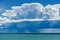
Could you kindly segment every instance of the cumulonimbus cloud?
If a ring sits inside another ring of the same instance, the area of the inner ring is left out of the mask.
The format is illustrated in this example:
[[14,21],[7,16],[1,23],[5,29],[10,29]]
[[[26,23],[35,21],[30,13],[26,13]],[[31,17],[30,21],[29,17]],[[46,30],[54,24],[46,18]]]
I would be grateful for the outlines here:
[[[0,19],[0,20],[3,20],[4,22],[20,22],[20,21],[28,21],[29,20],[29,21],[42,21],[42,20],[46,20],[47,19],[47,20],[56,20],[57,19],[59,20],[60,19],[60,12],[59,12],[60,4],[49,5],[49,4],[46,6],[45,7],[42,4],[39,3],[26,3],[21,5],[21,6],[13,6],[13,7],[11,7],[12,10],[5,10],[5,12],[4,13],[2,13],[2,16],[4,16],[6,19],[3,18],[3,17],[1,17],[2,19]],[[3,19],[4,19],[4,20]],[[6,21],[7,20],[7,21]]]

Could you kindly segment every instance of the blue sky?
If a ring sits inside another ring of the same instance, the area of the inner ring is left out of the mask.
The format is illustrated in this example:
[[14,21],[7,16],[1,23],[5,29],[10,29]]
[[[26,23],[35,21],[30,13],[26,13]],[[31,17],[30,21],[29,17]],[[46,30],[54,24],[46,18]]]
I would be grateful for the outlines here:
[[[60,1],[59,0],[0,0],[0,15],[1,15],[1,13],[5,12],[5,10],[10,10],[12,6],[19,6],[25,3],[33,3],[33,2],[37,2],[40,3],[45,6],[49,4],[60,4]],[[20,31],[22,32],[25,31],[25,29],[28,29],[29,31],[31,31],[31,32],[36,32],[37,31],[35,26],[35,24],[32,23],[27,24],[28,22],[21,24],[18,23],[18,25],[20,25],[18,28],[17,25],[16,25],[17,23],[16,24],[12,24],[7,26],[10,26],[10,30],[9,27],[7,28],[9,31],[12,31],[13,30],[14,31],[14,28],[16,28],[18,30],[19,33]],[[60,25],[56,23],[56,24],[54,24],[52,26],[50,25],[51,22],[48,22],[48,25],[47,25],[47,23],[46,24],[43,22],[42,25],[41,24],[36,24],[36,26],[38,26],[37,28],[41,28],[41,27],[44,28],[45,27],[45,28],[48,28],[48,26],[50,27],[53,27],[54,28],[55,27],[56,28],[57,27],[57,28],[60,28]],[[20,26],[24,27],[24,28],[21,29],[19,29]],[[27,27],[31,25],[31,27]],[[28,26],[25,28],[25,26]],[[55,22],[52,22],[55,23]],[[5,26],[3,25],[3,26]],[[12,26],[14,26],[12,27]],[[40,26],[42,26],[40,27]],[[7,25],[7,24],[6,24]],[[3,29],[4,30],[4,29]]]
[[25,3],[37,2],[43,4],[45,6],[48,4],[56,4],[60,3],[60,1],[58,0],[0,0],[0,10],[3,10],[1,11],[0,12],[1,13],[2,13],[6,10],[9,9],[11,9],[12,6],[18,6]]

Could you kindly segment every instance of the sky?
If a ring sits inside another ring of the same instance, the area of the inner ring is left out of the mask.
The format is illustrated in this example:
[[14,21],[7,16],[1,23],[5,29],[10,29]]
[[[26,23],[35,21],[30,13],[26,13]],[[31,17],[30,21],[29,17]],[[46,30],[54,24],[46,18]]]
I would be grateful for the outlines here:
[[[48,4],[59,4],[60,2],[59,0],[0,0],[0,14],[4,12],[5,12],[5,10],[11,9],[12,6],[20,6],[21,4],[28,3],[37,2],[43,4],[45,6]],[[2,10],[2,11],[1,12],[1,10]]]
[[[53,5],[53,4],[60,4],[60,1],[59,0],[0,0],[0,15],[5,12],[5,10],[11,10],[11,8],[12,6],[19,6],[25,3],[33,3],[33,2],[41,3],[44,6],[48,5],[49,4]],[[18,23],[19,26],[18,26],[17,30],[18,30],[19,33],[21,30],[24,31],[26,29],[30,30],[31,32],[36,32],[37,30],[35,30],[36,28],[35,28],[35,24],[31,23],[27,24],[27,22],[26,23],[20,24]],[[56,23],[56,24],[53,25],[52,23],[52,26],[51,25],[49,21],[47,26],[47,22],[45,26],[44,23],[42,23],[42,26],[41,26],[41,24],[36,24],[36,27],[38,25],[38,29],[40,26],[42,27],[43,26],[43,29],[46,26],[46,28],[48,28],[48,26],[50,27],[55,27],[56,28],[56,27],[59,27],[60,29],[59,24]],[[13,25],[13,24],[11,24],[10,28],[12,28],[13,31],[15,31],[13,28],[16,28],[17,25],[15,24]],[[27,28],[24,29],[25,28],[19,29],[20,26],[24,27],[27,26]],[[11,31],[11,29],[8,29],[9,31]],[[10,26],[7,23],[6,25]],[[31,27],[28,27],[29,26],[31,25]],[[14,27],[11,27],[14,26]],[[23,25],[23,24],[25,24]],[[56,25],[56,24],[58,24]],[[55,23],[55,22],[54,23]],[[32,25],[31,24],[32,24]],[[4,26],[4,25],[3,25]],[[55,26],[54,25],[55,25]],[[8,27],[9,28],[9,27]],[[54,30],[53,31],[54,31]]]

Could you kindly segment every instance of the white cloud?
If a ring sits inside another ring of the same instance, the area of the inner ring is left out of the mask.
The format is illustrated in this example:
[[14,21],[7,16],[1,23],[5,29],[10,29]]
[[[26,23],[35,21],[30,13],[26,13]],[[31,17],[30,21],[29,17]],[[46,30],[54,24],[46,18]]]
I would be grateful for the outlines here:
[[54,4],[56,5],[48,5],[44,7],[44,11],[43,12],[44,14],[48,14],[50,18],[48,19],[50,19],[53,20],[51,19],[57,20],[55,19],[60,19],[59,16],[59,9],[60,5],[58,4]]
[[[50,20],[59,20],[60,19],[59,16],[59,12],[60,4],[50,5],[48,3],[48,5],[44,7],[42,4],[38,3],[26,3],[24,4],[20,5],[22,6],[14,6],[10,8],[13,10],[6,10],[3,14],[2,12],[2,16],[5,16],[6,18],[7,19],[3,20],[4,22],[2,23],[7,22],[5,23],[14,22],[29,21],[38,21],[47,20],[45,19]],[[0,20],[1,20],[5,18],[1,18]],[[1,22],[0,21],[0,23],[1,23]]]

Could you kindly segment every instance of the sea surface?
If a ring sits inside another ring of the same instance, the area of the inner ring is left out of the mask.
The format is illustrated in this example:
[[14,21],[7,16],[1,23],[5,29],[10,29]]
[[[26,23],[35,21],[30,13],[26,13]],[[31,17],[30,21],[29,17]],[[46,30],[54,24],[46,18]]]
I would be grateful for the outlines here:
[[0,34],[0,40],[60,40],[60,34]]

